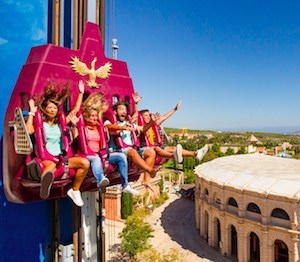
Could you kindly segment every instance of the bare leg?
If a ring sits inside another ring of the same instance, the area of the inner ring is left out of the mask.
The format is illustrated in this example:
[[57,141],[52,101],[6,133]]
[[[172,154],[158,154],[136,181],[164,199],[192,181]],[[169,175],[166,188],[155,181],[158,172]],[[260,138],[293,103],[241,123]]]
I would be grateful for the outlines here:
[[40,193],[40,197],[43,199],[45,199],[49,197],[50,191],[53,181],[54,177],[53,174],[56,170],[56,164],[52,161],[48,160],[44,160],[46,161],[43,161],[44,169],[41,175],[41,182]]
[[52,171],[54,173],[56,170],[56,165],[53,161],[49,160],[45,160],[42,162],[44,166],[44,169],[41,175],[41,179],[48,171]]
[[157,155],[163,158],[169,159],[174,158],[173,153],[174,153],[176,148],[175,148],[173,152],[167,151],[168,150],[163,150],[163,149],[157,146],[155,146],[154,149]]
[[[183,148],[182,152],[182,156],[185,157],[195,157],[197,155],[197,151],[192,151],[184,150]],[[168,147],[163,151],[166,151],[173,154],[175,152],[176,148],[177,147]]]
[[[153,167],[155,162],[156,154],[155,150],[152,148],[144,151],[145,162],[150,166]],[[150,173],[146,172],[144,174],[144,178],[142,182],[143,185],[147,187],[154,192],[155,192],[153,187],[150,181],[150,177],[152,177],[152,175]]]
[[75,178],[73,184],[73,190],[75,191],[79,190],[82,183],[89,169],[90,165],[90,163],[88,159],[80,157],[73,157],[69,159],[69,168],[77,170],[76,171]]
[[[146,171],[152,175],[152,176],[156,176],[155,175],[158,170],[154,169],[152,164],[150,167],[147,163],[139,154],[135,149],[130,149],[127,153],[127,158],[135,164],[140,168]],[[146,149],[145,153],[147,151]]]

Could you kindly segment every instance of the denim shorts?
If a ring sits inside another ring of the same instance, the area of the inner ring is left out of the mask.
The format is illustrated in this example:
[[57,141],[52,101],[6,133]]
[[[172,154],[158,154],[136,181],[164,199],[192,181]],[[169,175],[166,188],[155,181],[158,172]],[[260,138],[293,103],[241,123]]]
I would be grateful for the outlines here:
[[[150,148],[151,147],[141,147],[143,148],[138,148],[137,151],[142,158],[145,159],[144,156],[145,149],[146,150]],[[127,154],[130,149],[135,149],[131,147],[125,147],[127,148],[123,148],[115,150],[115,152],[121,152],[126,154],[127,156]]]
[[144,154],[145,151],[151,147],[141,147],[143,148],[139,148],[138,151],[139,155],[144,159],[145,159]]

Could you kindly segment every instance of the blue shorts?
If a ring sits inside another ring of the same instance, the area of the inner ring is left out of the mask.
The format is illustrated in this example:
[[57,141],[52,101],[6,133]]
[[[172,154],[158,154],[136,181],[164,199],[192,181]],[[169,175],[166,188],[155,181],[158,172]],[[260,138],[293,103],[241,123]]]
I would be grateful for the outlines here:
[[145,159],[144,156],[145,149],[146,150],[151,148],[149,147],[141,147],[143,148],[139,148],[138,152],[140,156],[144,159]]

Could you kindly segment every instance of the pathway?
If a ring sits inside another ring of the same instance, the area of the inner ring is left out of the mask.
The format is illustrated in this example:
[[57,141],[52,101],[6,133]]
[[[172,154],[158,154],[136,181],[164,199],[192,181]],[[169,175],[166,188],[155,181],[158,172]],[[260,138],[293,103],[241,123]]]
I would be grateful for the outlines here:
[[[174,194],[169,194],[170,198],[162,205],[154,210],[152,214],[147,219],[147,221],[155,231],[153,233],[154,237],[149,240],[154,249],[161,251],[164,250],[167,252],[172,248],[177,249],[179,252],[187,255],[187,260],[195,262],[200,261],[230,262],[230,259],[219,254],[218,250],[209,246],[199,235],[199,230],[196,229],[195,222],[195,210],[194,206],[195,202],[187,199],[178,197]],[[116,236],[123,228],[123,223],[119,222],[114,222],[115,226],[114,230],[108,225],[112,222],[107,220],[107,232],[115,232]],[[112,261],[125,261],[127,260],[122,260],[120,256],[115,260],[109,260],[107,255],[107,260]],[[121,241],[115,237],[118,243]],[[110,258],[114,257],[111,253]],[[182,223],[184,218],[185,224]],[[108,242],[106,246],[108,247]]]

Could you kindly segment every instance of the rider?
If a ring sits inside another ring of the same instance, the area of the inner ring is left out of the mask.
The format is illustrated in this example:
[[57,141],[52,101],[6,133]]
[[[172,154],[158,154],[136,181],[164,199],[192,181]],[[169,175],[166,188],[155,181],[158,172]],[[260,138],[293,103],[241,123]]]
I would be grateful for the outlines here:
[[[139,126],[135,123],[132,128],[131,126],[128,126],[127,118],[128,112],[128,103],[120,101],[113,105],[113,110],[117,117],[117,125],[113,124],[108,120],[104,121],[104,125],[108,128],[111,135],[121,135],[124,142],[130,146],[133,146],[133,142],[132,138],[131,131],[137,130],[139,132],[146,132],[153,124],[157,119],[157,115],[153,115],[149,121],[149,123],[143,126]],[[135,149],[131,147],[121,148],[120,149],[114,144],[114,139],[110,139],[110,151],[118,151],[122,152],[126,154],[128,159],[138,166],[146,171],[143,179],[142,184],[149,188],[150,190],[154,191],[154,190],[150,181],[150,177],[154,177],[159,168],[153,168],[155,161],[156,156],[156,152],[154,148],[150,148],[144,147],[139,149],[139,152]],[[132,117],[131,122],[137,122],[137,109],[136,112]],[[135,93],[133,96],[136,108],[137,103]],[[171,159],[173,157],[173,153],[166,152]],[[177,153],[175,150],[175,155]]]
[[[182,151],[182,156],[180,159],[181,154],[179,154],[179,156],[178,163],[182,162],[182,157],[195,157],[198,161],[201,161],[205,154],[207,153],[208,149],[208,145],[206,145],[202,148],[196,151],[193,151],[183,150],[181,145],[179,144],[175,147],[165,147],[164,150],[170,153],[174,153],[177,148],[177,151]],[[159,126],[167,119],[171,116],[180,108],[181,102],[181,100],[176,106],[176,107],[161,117],[156,121],[157,125]],[[140,113],[142,116],[146,125],[150,122],[151,117],[148,109],[145,110],[141,110]],[[150,143],[154,145],[155,144],[154,139],[154,133],[151,124],[151,126],[147,132],[147,137]]]
[[[62,142],[61,138],[62,134],[61,130],[57,122],[58,120],[59,106],[61,105],[65,98],[69,96],[70,92],[67,84],[60,88],[50,81],[42,94],[37,100],[37,107],[35,104],[34,100],[30,98],[29,102],[30,112],[26,124],[29,134],[35,133],[33,122],[33,118],[38,108],[41,112],[43,117],[43,127],[45,131],[46,141],[46,148],[49,153],[54,156],[59,156],[62,152]],[[77,206],[81,207],[84,204],[79,189],[88,171],[90,164],[86,158],[78,157],[71,157],[69,160],[69,169],[76,169],[75,177],[72,188],[67,191],[67,194]],[[40,198],[45,199],[49,197],[50,191],[54,178],[54,173],[57,169],[56,163],[50,160],[43,160],[44,169],[41,175],[41,179]],[[67,125],[79,110],[80,104],[76,103],[75,107],[66,118]],[[79,87],[80,93],[79,98],[83,96],[84,89],[84,85],[82,81],[79,81]]]

